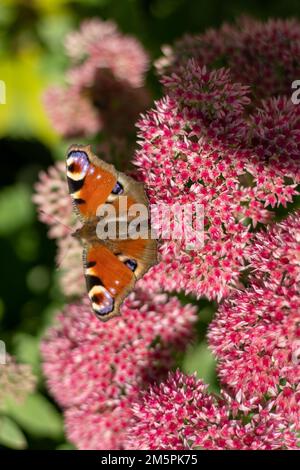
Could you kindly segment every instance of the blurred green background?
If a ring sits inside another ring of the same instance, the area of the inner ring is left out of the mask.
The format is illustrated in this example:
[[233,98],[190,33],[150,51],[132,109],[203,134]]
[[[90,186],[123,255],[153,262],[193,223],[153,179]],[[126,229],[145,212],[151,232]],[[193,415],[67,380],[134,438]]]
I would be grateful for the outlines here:
[[[33,186],[41,169],[46,169],[54,160],[63,158],[66,145],[54,132],[44,112],[41,98],[44,90],[50,84],[63,82],[67,60],[63,53],[62,42],[67,32],[76,28],[84,18],[97,16],[103,19],[114,19],[121,31],[137,36],[154,59],[159,58],[161,44],[171,43],[186,32],[200,32],[209,27],[216,27],[226,20],[233,20],[236,16],[247,13],[259,18],[300,16],[299,1],[295,0],[254,0],[248,1],[156,0],[0,0],[0,79],[6,83],[6,104],[0,104],[0,148],[1,162],[0,179],[1,183],[0,198],[1,279],[0,286],[0,339],[5,341],[8,351],[20,361],[31,364],[38,379],[38,391],[21,406],[16,406],[7,411],[13,425],[7,438],[0,429],[0,447],[44,449],[71,448],[65,441],[61,414],[47,393],[41,376],[38,346],[40,337],[50,322],[54,311],[62,305],[64,300],[57,286],[57,271],[55,265],[55,242],[48,239],[45,226],[37,221],[34,207],[31,201]],[[199,326],[200,343],[190,351],[183,360],[183,367],[188,372],[196,370],[207,382],[214,383],[214,363],[203,339],[207,325],[212,315],[212,307],[205,302],[200,303],[201,315]],[[154,98],[159,97],[160,89],[154,74],[151,70],[148,79]]]

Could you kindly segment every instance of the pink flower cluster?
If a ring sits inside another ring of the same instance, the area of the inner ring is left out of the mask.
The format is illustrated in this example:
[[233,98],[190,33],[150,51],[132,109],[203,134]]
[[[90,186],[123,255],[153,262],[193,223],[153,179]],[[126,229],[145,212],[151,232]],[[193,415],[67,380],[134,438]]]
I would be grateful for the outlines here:
[[102,21],[98,19],[91,19],[83,22],[79,31],[70,33],[66,40],[66,51],[71,61],[71,66],[67,74],[67,87],[55,86],[50,88],[45,95],[45,105],[54,128],[64,137],[72,137],[91,136],[103,131],[110,135],[123,136],[134,130],[134,123],[140,111],[144,109],[148,102],[148,94],[143,86],[145,73],[148,67],[148,58],[146,53],[135,38],[121,34],[114,23]]
[[298,449],[300,424],[300,301],[299,297],[300,277],[300,212],[290,216],[284,222],[275,225],[265,233],[258,233],[248,251],[249,267],[252,271],[249,287],[233,294],[222,304],[209,329],[208,340],[218,361],[219,377],[224,388],[219,395],[209,394],[203,382],[179,373],[169,376],[168,380],[145,391],[133,405],[134,414],[127,442],[128,448],[165,449],[232,449],[251,450]]
[[248,252],[249,267],[254,271],[250,277],[250,286],[246,290],[237,292],[222,304],[216,317],[210,326],[209,337],[211,346],[219,361],[219,375],[221,380],[239,399],[247,409],[251,410],[266,397],[273,401],[274,410],[284,411],[291,422],[300,427],[300,328],[300,301],[299,297],[300,283],[300,213],[288,217],[285,221],[272,227],[265,233],[257,233]]
[[297,59],[300,54],[300,30],[299,23],[296,19],[284,20],[277,20],[271,19],[265,22],[261,22],[249,17],[242,17],[234,24],[224,24],[218,29],[210,29],[203,34],[187,35],[175,43],[174,47],[163,47],[164,56],[157,61],[157,68],[160,75],[177,72],[178,67],[184,65],[190,58],[194,58],[200,66],[206,65],[210,68],[226,67],[231,71],[234,81],[251,86],[252,99],[256,101],[263,98],[280,95],[291,95],[291,83],[300,76],[300,65]]
[[228,294],[233,287],[237,287],[243,266],[243,252],[251,241],[253,229],[259,224],[265,224],[271,220],[274,207],[285,206],[294,200],[300,179],[299,150],[300,112],[297,106],[291,105],[287,98],[268,99],[259,108],[255,108],[249,113],[250,105],[247,88],[233,81],[228,69],[209,70],[190,59],[184,66],[179,67],[175,73],[163,78],[167,95],[138,122],[140,149],[136,151],[135,162],[141,178],[147,188],[151,203],[172,205],[177,202],[181,205],[197,203],[202,205],[204,212],[204,244],[203,249],[188,251],[183,244],[173,240],[163,240],[161,247],[162,263],[154,269],[166,289],[192,293],[198,297],[205,296],[211,299],[220,299]]
[[178,371],[169,375],[167,380],[159,385],[152,386],[149,391],[143,392],[139,401],[133,404],[133,416],[126,443],[126,449],[175,450],[189,449],[212,450],[260,450],[297,449],[297,440],[295,435],[290,429],[285,417],[278,414],[273,413],[270,404],[258,407],[253,414],[247,415],[239,410],[240,404],[233,400],[224,392],[219,396],[209,393],[205,384],[193,376],[186,376]]
[[196,319],[194,307],[188,305],[183,307],[176,298],[168,299],[167,295],[155,292],[150,283],[140,281],[138,286],[122,306],[121,317],[114,318],[109,323],[102,324],[91,311],[89,302],[85,297],[81,303],[68,305],[57,319],[58,323],[48,333],[42,344],[42,353],[44,361],[44,370],[51,392],[60,405],[66,409],[66,428],[69,439],[82,449],[101,449],[122,448],[131,413],[131,403],[139,389],[165,376],[168,370],[174,366],[173,355],[184,348],[192,337],[192,327]]
[[36,380],[30,368],[27,364],[18,364],[13,357],[6,355],[6,364],[0,364],[0,410],[3,405],[5,410],[5,401],[8,399],[13,400],[18,402],[24,400],[28,394],[32,392],[35,388]]

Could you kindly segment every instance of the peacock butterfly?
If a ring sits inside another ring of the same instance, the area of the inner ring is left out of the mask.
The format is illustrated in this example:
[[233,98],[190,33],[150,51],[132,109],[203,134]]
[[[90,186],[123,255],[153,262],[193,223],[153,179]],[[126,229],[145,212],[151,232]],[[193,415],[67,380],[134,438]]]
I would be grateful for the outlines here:
[[[149,268],[157,262],[157,245],[155,239],[151,238],[151,230],[147,228],[147,236],[131,236],[129,230],[125,231],[128,236],[124,236],[124,227],[120,231],[122,215],[120,211],[120,197],[127,197],[125,229],[133,219],[132,215],[128,217],[131,207],[135,204],[141,204],[148,209],[149,203],[142,184],[130,177],[118,171],[111,165],[97,157],[92,151],[90,146],[72,145],[67,152],[66,163],[67,180],[71,197],[77,214],[83,225],[72,234],[83,243],[83,255],[84,271],[88,294],[94,311],[98,318],[105,321],[119,314],[120,305],[133,288],[137,280],[142,277]],[[115,215],[109,221],[117,227],[116,237],[100,239],[97,235],[97,226],[99,222],[99,208],[108,205],[112,208]]]

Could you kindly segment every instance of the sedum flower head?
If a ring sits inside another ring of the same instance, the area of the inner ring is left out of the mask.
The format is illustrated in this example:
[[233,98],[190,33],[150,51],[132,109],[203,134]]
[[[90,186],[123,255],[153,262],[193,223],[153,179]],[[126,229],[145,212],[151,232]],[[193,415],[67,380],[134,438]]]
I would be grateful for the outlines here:
[[[66,408],[66,425],[70,439],[81,449],[94,448],[100,449],[121,448],[124,435],[124,427],[131,412],[130,402],[139,389],[165,376],[166,372],[174,366],[174,354],[183,349],[192,338],[192,327],[196,319],[194,308],[188,305],[183,307],[176,298],[168,299],[167,295],[154,292],[151,283],[141,280],[136,289],[125,301],[121,310],[121,317],[115,318],[104,324],[100,323],[91,311],[89,302],[86,298],[80,303],[68,305],[57,319],[57,323],[48,333],[42,344],[42,353],[44,361],[44,371],[51,392],[60,405]],[[95,435],[91,441],[91,434]],[[107,428],[107,432],[102,431]]]
[[274,411],[282,413],[297,430],[300,426],[300,390],[299,386],[300,374],[300,332],[299,328],[300,316],[299,284],[300,278],[299,235],[300,219],[299,214],[291,216],[283,222],[275,225],[265,233],[256,234],[253,246],[248,249],[251,272],[249,288],[236,292],[221,305],[215,319],[210,326],[209,335],[210,345],[219,362],[219,375],[222,383],[232,391],[243,405],[250,410],[263,400],[272,399]]
[[70,58],[70,67],[67,73],[67,82],[65,87],[57,86],[49,88],[45,95],[45,105],[53,126],[61,136],[69,138],[74,137],[91,136],[103,130],[111,136],[123,137],[133,131],[135,121],[140,111],[145,108],[148,101],[148,94],[143,86],[145,73],[148,68],[148,57],[142,46],[135,38],[121,34],[114,23],[93,19],[82,22],[79,30],[69,34],[66,39],[66,51]]
[[69,72],[71,77],[76,76],[75,82],[77,83],[77,75],[81,75],[80,78],[85,85],[88,84],[88,72],[91,72],[91,79],[92,81],[95,68],[111,70],[115,78],[129,83],[133,87],[141,87],[144,83],[144,77],[149,65],[149,60],[146,53],[140,43],[133,37],[125,35],[118,31],[116,24],[111,21],[103,21],[97,18],[82,21],[79,31],[74,31],[67,36],[65,44],[67,53],[76,67]]
[[297,449],[296,438],[285,421],[280,414],[273,413],[270,406],[258,406],[252,414],[248,415],[238,409],[239,405],[223,392],[219,396],[209,393],[205,384],[194,376],[187,376],[178,371],[175,373],[171,373],[166,381],[158,385],[151,386],[150,390],[143,392],[141,398],[133,404],[133,416],[126,443],[126,449],[175,450],[187,449],[218,450],[270,450],[290,448]]
[[87,400],[79,407],[73,407],[66,409],[64,414],[65,420],[65,428],[69,441],[75,444],[78,449],[83,450],[118,450],[124,448],[124,442],[128,425],[132,417],[132,404],[133,400],[137,395],[133,393],[115,401],[111,400],[109,405],[97,396]]
[[157,63],[157,68],[160,75],[172,72],[176,73],[179,66],[184,66],[190,58],[194,58],[200,66],[206,65],[210,68],[224,67],[229,68],[233,76],[234,81],[240,82],[251,87],[252,98],[256,101],[262,98],[281,95],[291,95],[291,83],[300,75],[299,56],[300,58],[300,23],[297,19],[283,20],[268,19],[265,23],[248,17],[241,17],[234,25],[224,24],[218,29],[210,29],[203,34],[187,35],[175,43],[174,47],[163,47],[164,56]]
[[[168,290],[184,290],[198,296],[206,296],[210,299],[227,296],[232,287],[239,286],[239,279],[243,266],[244,251],[253,236],[252,232],[258,223],[265,224],[272,219],[272,209],[281,205],[286,206],[298,193],[296,187],[300,180],[298,145],[299,112],[294,105],[291,109],[287,100],[266,101],[262,107],[249,114],[249,100],[246,87],[232,81],[230,73],[223,69],[210,71],[191,60],[183,67],[179,67],[176,73],[163,78],[167,93],[139,122],[140,149],[136,152],[135,163],[149,195],[151,203],[168,205],[201,204],[204,212],[204,244],[202,249],[187,251],[182,243],[174,240],[164,240],[161,245],[162,263],[153,272]],[[266,112],[268,108],[272,109],[275,124],[271,128]]]
[[267,230],[257,232],[252,243],[248,248],[246,252],[246,257],[248,264],[252,271],[252,279],[269,288],[270,290],[282,292],[288,289],[292,289],[297,290],[300,280],[300,210],[290,215],[282,221],[275,224],[270,225]]

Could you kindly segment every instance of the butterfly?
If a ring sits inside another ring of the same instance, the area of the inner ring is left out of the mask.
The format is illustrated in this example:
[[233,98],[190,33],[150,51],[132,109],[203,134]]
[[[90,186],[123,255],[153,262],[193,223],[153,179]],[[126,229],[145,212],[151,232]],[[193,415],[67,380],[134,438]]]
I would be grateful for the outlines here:
[[[68,150],[66,158],[66,171],[69,190],[76,213],[82,223],[82,227],[71,234],[82,242],[84,271],[88,295],[93,309],[98,318],[105,321],[119,314],[121,304],[133,289],[135,282],[143,276],[149,268],[157,262],[157,244],[155,239],[151,237],[150,227],[146,229],[147,236],[132,235],[128,227],[134,223],[134,217],[129,213],[135,204],[140,204],[148,210],[149,203],[142,184],[130,177],[116,170],[114,166],[102,160],[93,153],[90,145],[72,145]],[[99,238],[97,228],[101,221],[114,228],[113,237],[108,237]],[[127,204],[124,223],[124,214],[120,209],[121,198],[125,196]],[[114,215],[109,217],[99,213],[103,207],[111,209]],[[142,223],[148,226],[149,218]]]

